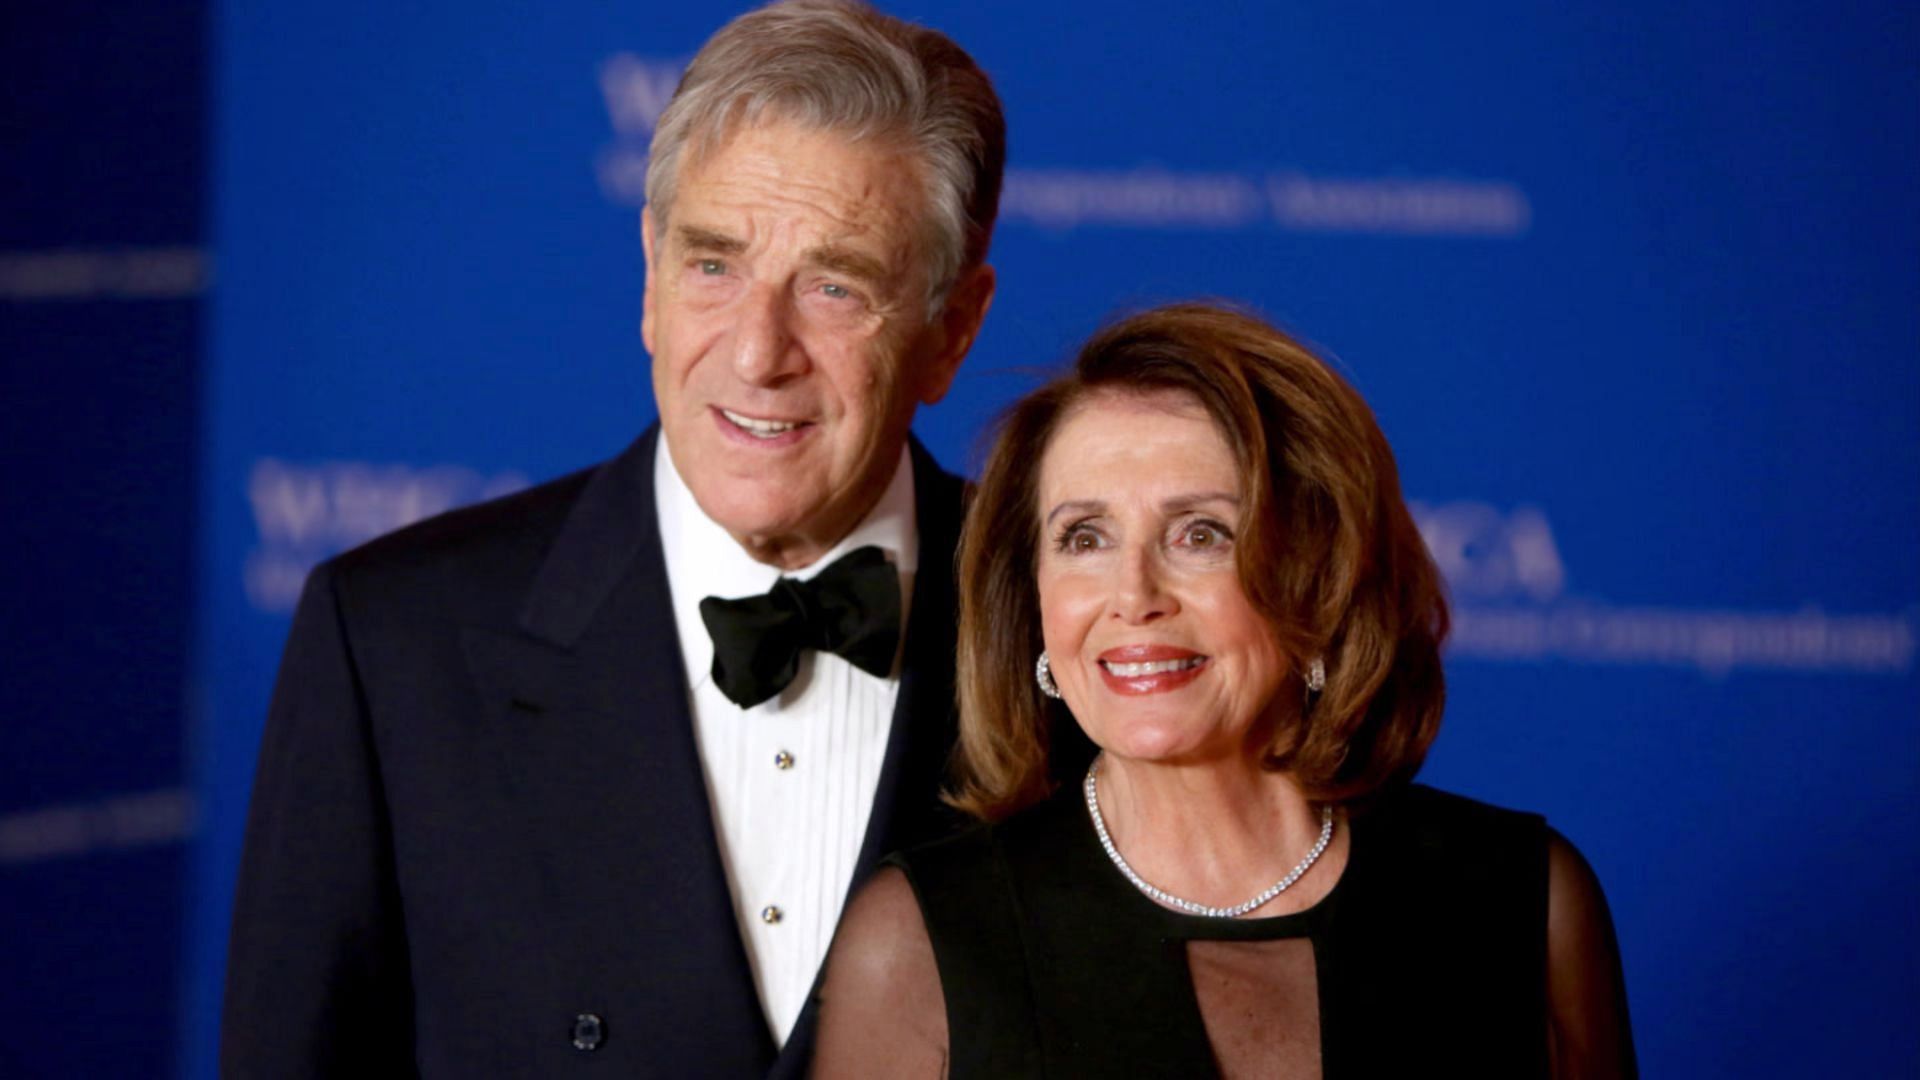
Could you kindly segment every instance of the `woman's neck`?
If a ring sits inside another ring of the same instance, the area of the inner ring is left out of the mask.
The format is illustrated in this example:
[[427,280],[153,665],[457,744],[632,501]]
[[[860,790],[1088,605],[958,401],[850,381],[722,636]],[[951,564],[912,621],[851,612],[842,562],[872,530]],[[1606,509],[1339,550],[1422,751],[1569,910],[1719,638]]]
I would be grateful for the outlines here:
[[[1257,762],[1238,757],[1199,764],[1170,764],[1132,760],[1101,754],[1097,784],[1099,808],[1113,842],[1136,872],[1149,882],[1180,897],[1211,906],[1233,906],[1264,890],[1294,867],[1316,842],[1323,824],[1319,808],[1311,804],[1288,774],[1262,769]],[[1251,914],[1265,916],[1304,909],[1325,895],[1345,864],[1346,830],[1336,827],[1334,840],[1311,871],[1285,893]]]

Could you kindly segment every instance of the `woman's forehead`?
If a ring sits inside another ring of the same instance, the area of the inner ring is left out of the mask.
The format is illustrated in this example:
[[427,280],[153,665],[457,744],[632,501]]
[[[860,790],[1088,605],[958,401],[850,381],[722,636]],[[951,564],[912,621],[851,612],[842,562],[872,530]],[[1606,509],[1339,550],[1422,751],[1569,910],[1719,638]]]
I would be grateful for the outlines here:
[[1237,487],[1238,463],[1224,435],[1197,399],[1182,391],[1118,392],[1098,390],[1069,408],[1056,427],[1041,459],[1038,486],[1043,508],[1063,498],[1116,498],[1199,484],[1230,491]]

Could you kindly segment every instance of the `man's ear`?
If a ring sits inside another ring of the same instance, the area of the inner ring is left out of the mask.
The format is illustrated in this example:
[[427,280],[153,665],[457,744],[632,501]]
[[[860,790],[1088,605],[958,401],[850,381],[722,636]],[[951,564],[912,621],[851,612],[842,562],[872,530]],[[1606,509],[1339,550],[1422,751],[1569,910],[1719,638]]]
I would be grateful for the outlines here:
[[925,405],[935,404],[946,395],[959,366],[972,346],[991,304],[995,292],[996,276],[992,266],[982,263],[964,274],[951,290],[938,322],[935,338],[936,348],[928,361],[931,365],[921,389],[920,402]]
[[656,281],[654,250],[655,238],[654,222],[649,207],[643,207],[640,218],[640,227],[643,250],[644,276],[643,293],[643,307],[640,331],[643,343],[650,355],[654,352],[653,333]]

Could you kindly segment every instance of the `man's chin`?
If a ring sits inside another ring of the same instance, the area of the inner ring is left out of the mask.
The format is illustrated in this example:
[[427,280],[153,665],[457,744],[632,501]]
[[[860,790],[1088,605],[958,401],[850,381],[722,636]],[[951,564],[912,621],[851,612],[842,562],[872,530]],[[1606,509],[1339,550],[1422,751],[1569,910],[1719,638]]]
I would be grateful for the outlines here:
[[803,532],[819,500],[803,498],[801,492],[808,490],[763,475],[749,479],[725,478],[713,486],[714,490],[704,492],[698,487],[694,488],[695,497],[709,517],[737,539],[790,537]]

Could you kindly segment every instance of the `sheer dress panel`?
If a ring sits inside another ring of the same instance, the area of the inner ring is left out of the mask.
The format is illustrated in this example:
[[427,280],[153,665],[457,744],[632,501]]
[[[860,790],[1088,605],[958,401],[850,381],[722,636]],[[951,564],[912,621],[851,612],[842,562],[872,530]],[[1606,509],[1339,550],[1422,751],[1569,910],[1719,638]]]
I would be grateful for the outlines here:
[[[1535,816],[1504,811],[1415,785],[1354,815],[1345,867],[1320,900],[1300,912],[1265,918],[1211,919],[1168,911],[1137,892],[1105,858],[1074,790],[1001,824],[903,855],[866,886],[851,904],[826,970],[815,1076],[1092,1077],[1361,1077],[1455,1072],[1482,1077],[1633,1076],[1634,1067],[1616,949],[1599,888],[1577,853]],[[1554,894],[1550,973],[1548,893],[1550,850]]]

